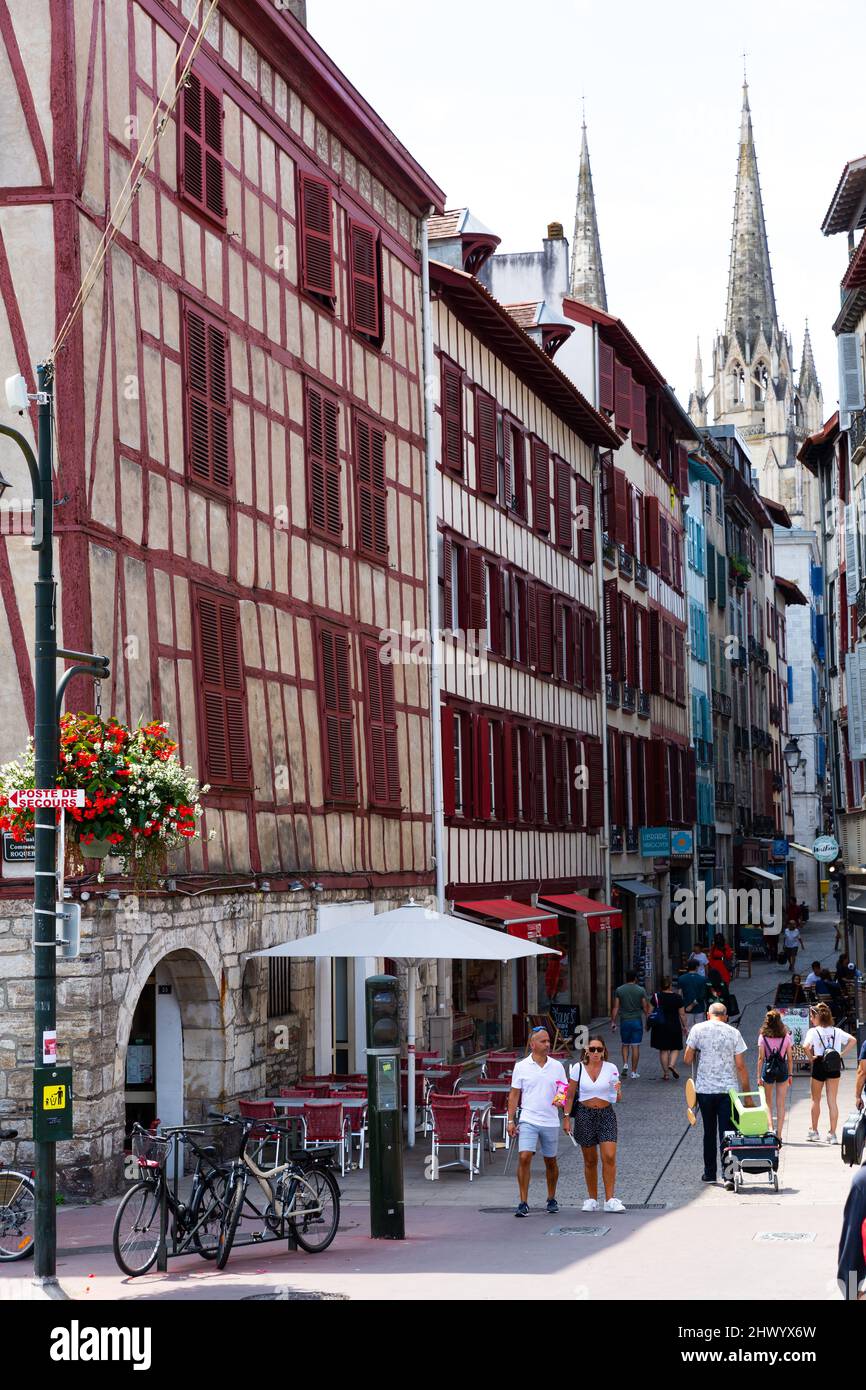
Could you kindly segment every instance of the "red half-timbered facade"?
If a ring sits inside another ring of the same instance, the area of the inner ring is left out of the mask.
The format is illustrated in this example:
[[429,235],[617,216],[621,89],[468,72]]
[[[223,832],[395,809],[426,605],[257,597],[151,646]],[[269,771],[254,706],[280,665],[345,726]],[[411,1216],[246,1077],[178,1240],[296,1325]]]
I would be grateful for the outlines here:
[[[303,964],[278,979],[240,965],[240,953],[327,925],[329,916],[426,893],[431,882],[428,685],[424,668],[376,660],[388,632],[424,628],[427,614],[419,270],[420,218],[443,205],[440,191],[286,8],[259,0],[225,0],[216,13],[119,235],[56,363],[59,626],[64,646],[112,658],[101,706],[131,724],[148,715],[167,719],[185,761],[209,784],[202,838],[170,867],[172,894],[136,904],[103,968],[120,976],[94,1023],[92,1096],[82,1095],[103,1170],[116,1158],[131,1094],[156,1095],[170,1061],[141,1003],[158,974],[179,1003],[184,1031],[200,1027],[206,1002],[223,1041],[183,1052],[179,1108],[259,1089],[273,1074],[273,1019],[292,1020],[296,1070],[358,1070],[361,1041],[351,979],[337,984]],[[32,379],[75,295],[178,57],[189,53],[188,0],[9,5],[2,1],[0,31],[11,75],[3,132],[18,172],[0,192],[0,336],[6,368]],[[0,538],[0,590],[3,596],[0,757],[17,754],[33,724],[31,558],[25,539]],[[124,1064],[132,1023],[154,1038],[156,1081],[136,1091]],[[3,866],[0,894],[20,897],[28,866]],[[79,679],[66,707],[92,707],[93,689]],[[24,481],[4,451],[3,470],[24,493]]]

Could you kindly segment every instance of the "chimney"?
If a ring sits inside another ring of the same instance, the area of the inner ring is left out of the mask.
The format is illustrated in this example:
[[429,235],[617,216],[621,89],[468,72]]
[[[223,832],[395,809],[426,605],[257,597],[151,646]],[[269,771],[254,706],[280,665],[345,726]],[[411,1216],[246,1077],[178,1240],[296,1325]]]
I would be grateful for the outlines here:
[[298,22],[306,28],[307,27],[306,0],[282,0],[280,7],[288,10]]
[[548,224],[547,233],[547,239],[563,239],[564,235],[563,225],[559,222],[552,222]]

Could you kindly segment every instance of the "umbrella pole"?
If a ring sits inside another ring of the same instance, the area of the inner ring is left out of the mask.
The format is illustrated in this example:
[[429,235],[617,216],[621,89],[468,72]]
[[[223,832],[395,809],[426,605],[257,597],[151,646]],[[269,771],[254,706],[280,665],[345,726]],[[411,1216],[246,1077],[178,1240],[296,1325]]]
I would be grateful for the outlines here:
[[410,1148],[415,1146],[415,1042],[416,1016],[416,961],[408,961],[407,982],[408,997],[407,1006],[407,1144]]

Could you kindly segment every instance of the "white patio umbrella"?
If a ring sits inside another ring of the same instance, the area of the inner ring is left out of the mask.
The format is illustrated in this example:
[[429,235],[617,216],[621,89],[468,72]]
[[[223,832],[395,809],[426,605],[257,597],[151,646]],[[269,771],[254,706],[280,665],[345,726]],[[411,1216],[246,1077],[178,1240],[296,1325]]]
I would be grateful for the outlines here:
[[411,1116],[414,1109],[415,1081],[416,974],[419,962],[432,959],[500,960],[505,961],[560,952],[512,935],[416,904],[410,900],[407,905],[260,951],[250,952],[250,956],[279,957],[383,957],[403,961],[408,967],[407,1033],[409,1110],[408,1145],[414,1147],[415,1135]]

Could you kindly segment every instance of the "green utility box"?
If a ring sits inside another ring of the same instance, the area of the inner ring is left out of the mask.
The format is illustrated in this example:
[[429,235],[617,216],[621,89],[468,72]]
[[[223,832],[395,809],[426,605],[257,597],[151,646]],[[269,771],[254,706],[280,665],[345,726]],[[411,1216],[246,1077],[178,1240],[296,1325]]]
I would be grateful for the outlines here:
[[71,1140],[73,1136],[72,1097],[72,1068],[67,1066],[42,1066],[34,1069],[33,1119],[33,1137],[36,1142],[53,1142]]
[[368,1119],[371,1237],[381,1239],[403,1239],[405,1235],[398,997],[398,982],[394,976],[372,976],[365,981],[368,1082]]

